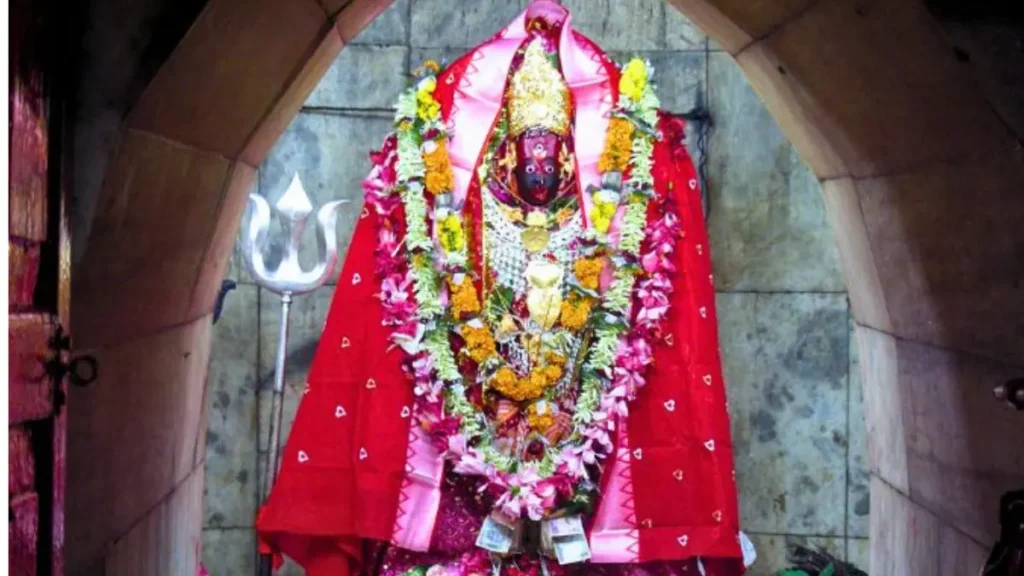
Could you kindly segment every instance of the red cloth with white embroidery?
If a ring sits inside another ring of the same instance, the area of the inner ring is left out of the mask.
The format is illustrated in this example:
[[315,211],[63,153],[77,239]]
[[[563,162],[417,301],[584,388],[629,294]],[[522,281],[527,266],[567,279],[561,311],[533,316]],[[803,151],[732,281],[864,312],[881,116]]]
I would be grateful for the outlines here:
[[[358,221],[297,414],[283,456],[279,478],[257,521],[262,550],[293,557],[312,576],[359,574],[364,564],[364,540],[391,542],[403,483],[414,394],[410,380],[400,367],[403,351],[391,346],[376,294],[380,286],[374,272],[378,217],[368,208]],[[721,367],[708,241],[695,167],[682,144],[682,122],[662,116],[663,139],[655,146],[655,190],[672,195],[683,232],[676,245],[677,265],[665,338],[653,344],[655,361],[647,373],[647,383],[630,407],[628,426],[632,476],[632,531],[639,562],[702,558],[709,574],[731,576],[743,573],[731,439]],[[472,59],[472,53],[452,64],[445,73],[455,74],[455,83],[439,83],[435,95],[447,118],[453,90]],[[618,71],[609,63],[609,74],[617,87]]]

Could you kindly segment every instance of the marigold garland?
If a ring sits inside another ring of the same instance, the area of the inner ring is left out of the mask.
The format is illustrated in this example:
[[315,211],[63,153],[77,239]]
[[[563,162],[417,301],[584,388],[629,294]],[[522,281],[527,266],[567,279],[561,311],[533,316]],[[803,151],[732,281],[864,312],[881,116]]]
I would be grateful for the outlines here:
[[438,195],[450,191],[454,188],[454,178],[448,153],[446,142],[442,140],[436,143],[432,142],[425,146],[423,157],[426,170],[425,187],[430,194]]
[[598,169],[601,173],[614,172],[624,172],[630,159],[635,128],[632,122],[623,118],[614,117],[609,122],[605,145],[599,160]]
[[[591,224],[596,231],[583,239],[588,255],[573,264],[577,285],[569,297],[568,324],[589,322],[577,317],[599,305],[601,318],[582,364],[578,393],[572,413],[554,413],[545,435],[550,443],[539,460],[519,461],[494,447],[494,421],[468,400],[465,391],[472,385],[460,371],[450,343],[451,330],[468,337],[466,353],[486,364],[499,354],[489,355],[493,335],[473,332],[481,306],[474,284],[465,270],[464,254],[441,254],[442,267],[434,268],[428,229],[429,208],[424,196],[429,171],[439,174],[431,188],[443,189],[444,161],[437,157],[428,169],[426,156],[444,146],[447,136],[433,92],[436,87],[435,70],[400,98],[396,107],[397,153],[377,166],[393,168],[397,176],[393,185],[367,186],[367,199],[385,219],[396,219],[392,206],[396,199],[402,203],[406,225],[405,238],[388,253],[397,253],[404,245],[410,267],[383,266],[382,276],[394,285],[384,298],[389,324],[397,327],[393,338],[409,355],[409,368],[416,382],[417,418],[453,463],[457,473],[480,477],[483,486],[501,491],[495,506],[514,518],[524,513],[536,521],[564,504],[554,486],[572,486],[572,500],[585,502],[593,488],[591,472],[586,465],[608,456],[617,419],[628,415],[628,404],[644,381],[643,371],[651,361],[649,339],[660,331],[671,286],[667,277],[674,269],[670,261],[679,223],[661,199],[655,202],[661,215],[648,223],[647,203],[655,197],[651,170],[659,103],[648,81],[648,64],[636,58],[621,70],[620,96],[612,115],[628,123],[609,130],[600,186],[586,190],[596,202]],[[494,372],[484,372],[487,384],[515,402],[540,399],[564,377],[564,358],[548,358],[523,378],[507,365],[496,364]],[[444,235],[438,233],[437,242],[457,248],[456,218]],[[540,491],[552,496],[524,508],[517,496]],[[606,234],[616,214],[623,214],[617,239]],[[606,266],[611,270],[609,286],[601,288],[601,275]],[[645,295],[633,301],[640,274],[648,275],[639,288]],[[445,210],[436,213],[438,230],[445,225]],[[457,322],[437,321],[445,309]],[[415,323],[417,337],[408,336],[408,323]],[[448,299],[437,289],[447,283]]]

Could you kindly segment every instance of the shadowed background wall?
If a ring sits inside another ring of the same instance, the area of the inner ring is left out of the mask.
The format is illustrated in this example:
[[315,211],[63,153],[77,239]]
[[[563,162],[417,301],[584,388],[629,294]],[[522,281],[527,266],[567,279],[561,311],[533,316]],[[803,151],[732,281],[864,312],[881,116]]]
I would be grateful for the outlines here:
[[[996,499],[1003,489],[1024,483],[1024,445],[1005,441],[1019,433],[1020,417],[990,400],[990,386],[1020,372],[1024,363],[1024,289],[1021,285],[1024,166],[1021,149],[1020,66],[1019,29],[982,21],[938,19],[917,0],[672,0],[730,54],[818,180],[837,243],[860,346],[871,475],[871,573],[876,574],[964,574],[977,565],[994,536]],[[90,389],[73,391],[69,408],[68,561],[72,574],[193,574],[200,536],[210,314],[220,280],[224,276],[245,199],[270,148],[343,49],[385,4],[371,0],[296,2],[210,0],[194,19],[157,0],[125,4],[96,0],[88,15],[76,143],[75,180],[76,259],[72,326],[78,349],[96,354],[104,370]],[[454,11],[441,33],[463,48],[479,14]],[[712,215],[717,267],[732,254]],[[714,52],[706,57],[708,102],[714,105]],[[669,42],[667,33],[647,29],[644,42]],[[587,2],[588,12],[600,18],[609,2]],[[409,0],[412,14],[439,1]],[[765,351],[789,350],[768,338]],[[412,37],[393,46],[424,46]],[[766,315],[761,324],[776,329],[775,316]],[[600,19],[590,31],[601,40]],[[754,318],[764,295],[755,295]],[[780,309],[779,318],[799,317]]]

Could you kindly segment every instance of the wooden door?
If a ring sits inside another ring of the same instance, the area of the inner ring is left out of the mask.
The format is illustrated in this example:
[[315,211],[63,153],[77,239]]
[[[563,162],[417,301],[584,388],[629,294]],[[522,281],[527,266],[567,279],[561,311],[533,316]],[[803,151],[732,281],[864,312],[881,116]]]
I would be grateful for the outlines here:
[[63,146],[61,82],[56,29],[60,12],[46,6],[50,3],[31,0],[10,1],[9,190],[9,574],[20,576],[63,574],[64,527],[65,403],[68,340],[63,336],[68,326],[70,254],[64,207],[60,150]]

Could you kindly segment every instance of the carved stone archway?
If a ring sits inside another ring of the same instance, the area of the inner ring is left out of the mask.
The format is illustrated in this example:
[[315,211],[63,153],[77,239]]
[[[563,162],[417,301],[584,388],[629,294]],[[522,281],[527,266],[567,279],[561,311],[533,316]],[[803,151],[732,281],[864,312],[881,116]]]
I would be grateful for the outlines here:
[[[934,20],[919,2],[907,0],[669,0],[736,58],[788,137],[821,180],[858,326],[872,466],[872,575],[966,573],[995,537],[996,498],[1003,489],[1024,483],[1024,443],[1002,441],[1019,437],[1020,418],[989,400],[989,389],[1024,367],[1023,287],[1024,169],[1019,142],[939,34]],[[108,167],[85,257],[74,278],[73,313],[77,347],[96,355],[105,371],[93,388],[74,391],[70,421],[67,527],[68,565],[72,574],[101,562],[113,574],[192,574],[200,531],[206,419],[203,400],[212,308],[256,167],[345,44],[389,4],[388,0],[211,0],[131,111]]]

